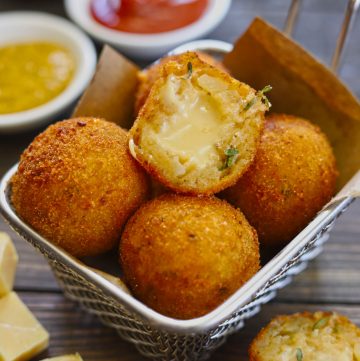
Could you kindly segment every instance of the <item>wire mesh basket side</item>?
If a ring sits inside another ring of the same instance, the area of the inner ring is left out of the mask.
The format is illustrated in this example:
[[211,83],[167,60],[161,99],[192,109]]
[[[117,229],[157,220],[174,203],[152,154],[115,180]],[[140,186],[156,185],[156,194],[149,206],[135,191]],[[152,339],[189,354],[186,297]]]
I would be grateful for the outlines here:
[[347,208],[344,208],[295,256],[273,277],[260,289],[252,300],[242,307],[228,319],[215,328],[203,334],[179,334],[163,331],[155,328],[135,316],[119,303],[107,296],[99,289],[68,267],[50,258],[48,260],[51,267],[61,287],[67,297],[79,303],[83,309],[99,317],[104,324],[115,329],[123,339],[133,343],[141,354],[152,359],[165,360],[202,360],[208,358],[212,352],[226,341],[227,337],[236,332],[244,326],[245,320],[253,316],[260,311],[261,306],[273,298],[279,289],[289,283],[294,275],[301,272],[306,266],[309,260],[317,256],[322,249],[322,245],[328,238],[328,234],[336,219]]
[[92,314],[97,316],[104,324],[115,329],[122,338],[127,341],[133,343],[140,353],[147,357],[162,360],[200,360],[205,359],[210,355],[211,351],[220,346],[226,339],[228,333],[224,333],[221,337],[212,338],[212,333],[181,335],[158,330],[145,323],[133,315],[120,304],[113,300],[92,284],[65,265],[53,260],[48,259],[50,265],[60,286],[63,290],[65,295],[70,299],[77,302],[83,309]]
[[[325,211],[312,236],[306,237],[300,247],[282,265],[267,282],[260,282],[247,297],[248,301],[244,300],[238,304],[236,312],[231,312],[225,321],[218,321],[214,327],[207,328],[203,327],[193,331],[184,332],[178,331],[173,327],[171,332],[160,326],[155,319],[146,318],[153,321],[146,321],[140,314],[134,313],[128,305],[122,302],[122,298],[117,299],[96,283],[91,274],[77,272],[76,262],[63,256],[60,250],[44,241],[13,215],[7,206],[3,212],[7,220],[16,232],[43,254],[48,261],[67,297],[77,302],[90,313],[98,316],[103,323],[115,329],[122,338],[134,344],[140,352],[145,356],[160,360],[201,360],[207,357],[226,340],[228,336],[243,327],[245,320],[259,312],[261,305],[266,303],[275,296],[277,290],[283,287],[290,282],[293,275],[301,272],[306,266],[308,261],[316,256],[321,251],[322,245],[336,218],[345,211],[353,199],[349,198],[339,204],[335,204]],[[284,254],[280,254],[276,257],[284,258]]]

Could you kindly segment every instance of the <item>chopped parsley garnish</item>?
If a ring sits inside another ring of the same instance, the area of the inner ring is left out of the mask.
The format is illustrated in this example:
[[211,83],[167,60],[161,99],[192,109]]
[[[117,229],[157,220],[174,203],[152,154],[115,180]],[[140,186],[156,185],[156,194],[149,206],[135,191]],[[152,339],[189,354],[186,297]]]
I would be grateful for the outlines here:
[[324,327],[328,322],[330,317],[326,317],[324,318],[323,318],[317,321],[313,326],[313,330],[320,329]]
[[258,98],[260,98],[263,103],[268,107],[272,106],[271,105],[268,99],[264,94],[271,91],[272,89],[273,88],[269,85],[267,85],[261,90],[256,93],[256,96],[247,103],[244,108],[244,111],[246,111],[252,107],[255,103]]
[[244,111],[246,111],[252,107],[255,103],[257,98],[255,97],[249,101],[244,108]]
[[190,62],[188,62],[187,65],[187,69],[188,73],[187,78],[190,79],[192,75],[193,69],[192,63]]
[[221,169],[219,170],[223,170],[228,168],[232,166],[239,152],[236,148],[230,147],[224,151],[224,153],[226,157],[225,161]]
[[268,85],[263,88],[263,89],[258,92],[258,95],[261,96],[261,99],[267,107],[270,107],[271,105],[268,99],[264,94],[270,92],[272,89],[273,88],[269,85]]
[[264,94],[271,91],[272,90],[272,86],[269,85],[265,86],[261,91],[260,89],[260,93]]
[[303,354],[301,348],[297,348],[296,351],[296,357],[297,361],[302,361],[303,359]]

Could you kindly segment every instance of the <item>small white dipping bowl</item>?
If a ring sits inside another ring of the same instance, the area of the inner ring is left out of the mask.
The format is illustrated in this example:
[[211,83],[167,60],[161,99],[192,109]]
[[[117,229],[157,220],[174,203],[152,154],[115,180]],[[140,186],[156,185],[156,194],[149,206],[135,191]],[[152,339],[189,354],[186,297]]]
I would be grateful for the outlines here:
[[0,133],[11,133],[36,128],[42,125],[50,122],[63,113],[72,105],[85,89],[92,77],[96,66],[96,53],[95,48],[91,40],[79,29],[68,21],[59,17],[37,12],[8,12],[0,14],[0,47],[11,44],[28,42],[45,41],[58,44],[69,50],[73,56],[75,61],[75,69],[73,77],[65,90],[57,96],[48,102],[28,110],[12,113],[0,115]]
[[181,44],[197,38],[202,37],[217,27],[227,14],[231,4],[231,0],[210,0],[207,8],[202,16],[195,22],[187,26],[171,31],[155,34],[139,34],[129,33],[111,29],[104,26],[97,22],[92,16],[90,10],[90,6],[91,0],[64,0],[65,7],[69,17],[93,37],[101,42],[107,43],[115,47],[128,56],[148,60],[157,58],[163,55],[175,47]]

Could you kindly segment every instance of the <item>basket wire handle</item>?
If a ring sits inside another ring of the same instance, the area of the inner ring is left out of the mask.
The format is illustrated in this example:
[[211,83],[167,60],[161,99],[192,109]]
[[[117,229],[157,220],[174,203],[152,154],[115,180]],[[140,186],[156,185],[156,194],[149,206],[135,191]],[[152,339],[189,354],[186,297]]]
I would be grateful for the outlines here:
[[292,0],[288,12],[284,28],[284,32],[287,36],[291,37],[293,33],[294,28],[298,19],[299,11],[301,4],[301,0]]
[[360,4],[360,0],[349,0],[346,10],[345,15],[339,35],[337,41],[336,47],[332,58],[331,67],[336,74],[339,70],[339,68],[341,61],[342,55],[347,36],[352,24],[353,24]]
[[[333,55],[331,63],[331,68],[335,73],[339,73],[339,68],[341,64],[342,55],[348,34],[355,19],[360,5],[360,0],[349,0],[347,6],[344,19],[341,28]],[[292,0],[290,5],[285,23],[284,29],[284,33],[290,37],[292,36],[294,28],[298,19],[299,11],[301,4],[301,0]]]

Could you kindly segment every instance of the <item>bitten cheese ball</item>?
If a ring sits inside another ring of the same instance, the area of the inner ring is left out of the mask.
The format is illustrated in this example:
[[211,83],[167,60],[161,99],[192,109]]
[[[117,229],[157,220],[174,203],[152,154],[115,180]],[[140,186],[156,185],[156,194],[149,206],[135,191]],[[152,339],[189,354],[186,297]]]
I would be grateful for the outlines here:
[[257,92],[249,86],[233,78],[228,74],[204,62],[194,53],[189,52],[165,63],[161,69],[161,75],[155,82],[130,132],[129,146],[131,153],[149,173],[166,186],[176,192],[197,195],[208,195],[218,192],[235,183],[245,171],[254,159],[263,126],[264,112],[270,107],[263,91]]
[[147,197],[149,188],[147,176],[128,151],[128,137],[126,131],[114,124],[97,118],[76,118],[56,123],[49,127],[33,141],[21,156],[19,167],[11,182],[13,206],[20,217],[43,236],[75,256],[80,257],[96,255],[109,250],[118,244],[123,225],[129,217]]
[[132,217],[126,225],[120,245],[120,258],[126,281],[135,296],[152,308],[165,315],[179,319],[188,319],[204,315],[218,306],[243,285],[259,268],[259,247],[256,233],[246,220],[242,213],[225,202],[213,197],[195,197],[170,194],[166,194],[143,205]]
[[275,114],[267,117],[265,127],[255,159],[247,171],[235,185],[224,192],[225,198],[231,203],[242,210],[250,223],[258,232],[260,243],[269,246],[280,246],[289,241],[307,225],[316,214],[331,198],[334,193],[336,180],[338,174],[332,149],[326,137],[318,127],[306,120],[293,116],[281,114]]
[[306,312],[290,315],[284,315],[275,317],[265,328],[263,328],[250,345],[249,352],[250,361],[304,361],[308,360],[315,361],[356,361],[360,360],[360,329],[350,322],[347,318],[336,313],[324,312],[317,312],[313,313]]

